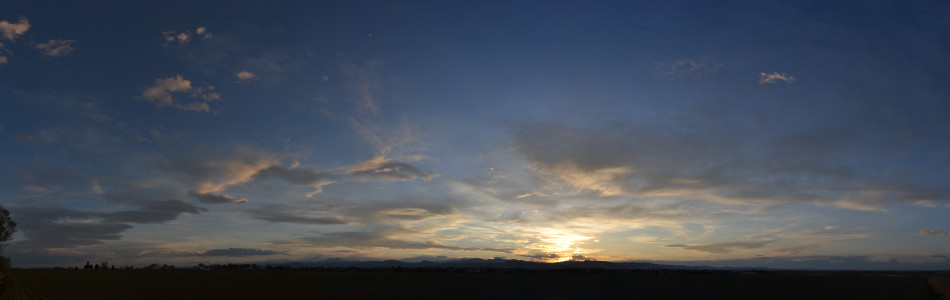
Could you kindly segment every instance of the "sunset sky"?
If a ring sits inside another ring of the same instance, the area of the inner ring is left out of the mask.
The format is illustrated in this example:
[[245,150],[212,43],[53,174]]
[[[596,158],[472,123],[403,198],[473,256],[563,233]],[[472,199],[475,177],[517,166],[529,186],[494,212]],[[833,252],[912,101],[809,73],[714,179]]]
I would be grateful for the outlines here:
[[212,4],[160,1],[9,1],[0,8],[0,199],[19,224],[19,232],[4,253],[17,266],[79,266],[88,261],[130,265],[322,260],[328,258],[429,260],[498,257],[552,262],[574,259],[657,262],[694,265],[874,269],[950,269],[950,20],[950,5],[936,1],[793,1],[654,1],[301,1],[284,3],[223,1]]

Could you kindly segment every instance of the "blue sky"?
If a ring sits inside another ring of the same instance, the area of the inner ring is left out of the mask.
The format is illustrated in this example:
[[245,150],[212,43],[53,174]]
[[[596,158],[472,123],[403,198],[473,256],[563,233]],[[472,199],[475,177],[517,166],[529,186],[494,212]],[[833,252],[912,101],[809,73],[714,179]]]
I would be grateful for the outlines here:
[[926,269],[950,267],[950,189],[943,174],[950,165],[950,129],[947,78],[950,72],[950,6],[934,2],[665,2],[430,2],[210,3],[168,2],[145,4],[120,2],[64,3],[33,1],[5,4],[0,17],[0,201],[20,224],[20,231],[5,253],[21,266],[78,265],[90,260],[124,264],[313,260],[335,257],[357,259],[435,259],[489,257],[557,261],[575,258],[737,266]]

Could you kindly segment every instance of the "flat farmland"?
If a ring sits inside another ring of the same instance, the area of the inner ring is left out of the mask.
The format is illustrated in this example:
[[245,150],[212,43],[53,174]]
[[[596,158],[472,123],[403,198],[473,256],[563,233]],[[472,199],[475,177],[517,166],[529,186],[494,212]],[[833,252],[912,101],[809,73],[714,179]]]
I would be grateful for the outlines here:
[[233,270],[168,270],[164,271],[126,270],[93,271],[83,270],[14,270],[7,282],[0,298],[5,299],[360,299],[373,298],[452,299],[939,299],[922,276],[866,276],[850,274],[819,274],[811,275],[789,274],[745,275],[734,274],[698,275],[590,274],[549,272],[527,273],[447,273],[423,272],[276,270],[237,271]]

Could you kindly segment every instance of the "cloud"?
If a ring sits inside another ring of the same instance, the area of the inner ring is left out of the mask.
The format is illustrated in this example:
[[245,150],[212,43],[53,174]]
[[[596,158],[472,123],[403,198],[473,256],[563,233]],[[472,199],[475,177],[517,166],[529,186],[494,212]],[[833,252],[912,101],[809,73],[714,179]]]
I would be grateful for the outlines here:
[[199,38],[205,40],[212,39],[214,35],[207,31],[207,27],[198,27],[193,34],[191,30],[187,30],[182,32],[178,32],[174,30],[167,30],[162,32],[163,39],[166,45],[177,42],[180,45],[188,44],[194,38]]
[[146,224],[153,223],[165,223],[177,219],[181,212],[154,210],[121,210],[123,211],[100,212],[91,215],[102,219],[107,222],[136,223]]
[[760,84],[772,84],[780,82],[778,81],[783,81],[788,83],[797,82],[796,78],[792,76],[785,73],[774,72],[770,73],[760,73],[760,78],[758,82]]
[[381,157],[375,157],[364,161],[350,168],[347,173],[357,179],[362,180],[406,181],[410,181],[418,179],[429,180],[439,175],[438,174],[420,169],[408,164],[396,161],[388,160]]
[[272,178],[278,178],[297,186],[306,186],[313,187],[313,191],[305,194],[306,197],[311,197],[314,195],[322,192],[322,187],[335,182],[333,175],[329,173],[320,171],[295,168],[288,168],[277,165],[273,165],[258,171],[253,175],[254,179],[266,180]]
[[199,111],[210,112],[210,106],[205,102],[178,103],[173,97],[173,94],[185,94],[189,95],[193,98],[199,96],[206,101],[220,100],[220,94],[213,92],[214,86],[193,87],[191,81],[184,79],[180,74],[172,77],[156,79],[154,84],[145,88],[140,96],[150,102],[158,108],[171,107],[189,111]]
[[761,241],[735,241],[715,243],[707,244],[693,245],[675,244],[667,245],[664,247],[673,248],[681,248],[685,250],[705,252],[716,254],[725,254],[737,249],[756,249],[761,248],[774,241],[768,240],[763,240]]
[[166,44],[177,41],[179,45],[188,43],[190,40],[190,35],[187,33],[178,33],[172,30],[168,30],[163,32],[162,34]]
[[79,211],[51,205],[14,205],[9,207],[24,234],[24,238],[11,245],[13,249],[23,252],[49,251],[51,249],[71,248],[84,246],[105,244],[105,241],[122,239],[120,233],[132,228],[128,223],[148,224],[153,223],[163,223],[174,220],[182,213],[198,214],[207,210],[178,200],[155,200],[113,195],[106,195],[107,200],[111,203],[130,205],[138,208],[129,210]]
[[419,154],[426,151],[427,144],[424,140],[424,134],[420,132],[418,126],[411,123],[404,116],[398,125],[394,126],[380,127],[369,121],[360,121],[354,118],[348,118],[351,127],[358,132],[360,136],[375,147],[376,155],[351,167],[347,172],[351,179],[364,181],[371,180],[398,181],[410,181],[420,178],[428,180],[438,176],[436,173],[420,169],[407,163],[429,159],[429,157]]
[[195,193],[193,194],[201,203],[212,204],[237,203],[247,203],[249,199],[245,198],[238,198],[230,196],[224,194],[214,193],[205,193],[201,194]]
[[[289,79],[287,75],[301,71],[308,62],[306,59],[290,55],[282,51],[273,49],[269,49],[254,55],[244,56],[240,58],[242,68],[254,70],[254,81],[262,81],[271,84]],[[222,67],[228,67],[230,70],[230,64]]]
[[111,203],[126,204],[140,207],[142,210],[110,211],[98,212],[93,215],[112,221],[120,222],[143,223],[162,223],[176,219],[180,214],[184,213],[199,214],[208,210],[180,200],[157,200],[141,198],[135,195],[117,194],[110,194],[102,196]]
[[423,159],[424,157],[410,154],[424,152],[427,146],[424,140],[425,134],[420,130],[419,126],[410,122],[407,117],[402,117],[399,123],[387,126],[378,126],[374,122],[364,120],[362,121],[355,118],[348,118],[349,124],[362,138],[374,146],[376,151],[377,156],[390,158],[395,157],[398,159],[416,161]]
[[357,112],[365,114],[374,115],[379,114],[379,108],[374,98],[376,93],[379,88],[379,79],[377,73],[372,68],[372,64],[366,67],[361,67],[347,61],[340,66],[341,72],[345,77],[344,86],[349,95],[349,99],[354,105]]
[[231,186],[249,182],[260,171],[280,163],[275,155],[242,147],[238,147],[233,155],[224,158],[209,160],[191,157],[170,157],[169,162],[164,168],[178,172],[187,176],[189,180],[195,182],[193,190],[196,194],[219,193]]
[[50,40],[46,43],[40,43],[36,45],[36,48],[40,50],[45,56],[54,57],[59,57],[64,56],[70,54],[74,50],[73,45],[77,40],[61,40]]
[[530,258],[534,260],[538,260],[547,261],[556,260],[561,258],[561,255],[557,253],[535,253],[537,254],[532,254],[520,255],[523,257]]
[[658,75],[664,77],[689,76],[700,76],[717,72],[724,64],[719,63],[699,62],[689,59],[672,62],[659,62],[655,63],[655,70]]
[[[534,181],[537,192],[549,194],[561,192],[576,195],[584,194],[600,197],[638,197],[642,199],[670,197],[734,204],[805,203],[825,204],[853,210],[881,210],[884,205],[897,203],[916,205],[950,200],[950,188],[917,184],[892,177],[877,176],[880,172],[859,173],[860,166],[848,163],[847,156],[862,150],[868,155],[887,156],[887,152],[867,153],[851,131],[822,130],[789,133],[765,138],[753,136],[736,137],[706,128],[636,125],[617,122],[594,128],[576,128],[546,124],[532,124],[513,127],[513,151],[526,161],[525,169]],[[897,172],[905,172],[900,165],[878,167]]]
[[202,38],[203,39],[212,39],[214,35],[207,31],[206,27],[198,27],[196,30],[196,34]]
[[190,157],[179,157],[171,158],[165,168],[176,171],[187,176],[189,180],[195,182],[192,194],[202,196],[205,201],[220,201],[225,199],[218,197],[213,197],[205,194],[219,194],[229,187],[255,181],[259,182],[268,180],[279,179],[296,186],[312,187],[312,191],[306,192],[305,196],[309,197],[322,192],[322,186],[337,182],[339,176],[326,171],[301,168],[296,162],[289,167],[282,166],[277,154],[263,152],[244,147],[238,147],[234,154],[228,157],[209,160],[202,160]]
[[277,207],[271,206],[264,209],[248,210],[251,214],[253,218],[270,222],[277,223],[309,224],[346,224],[347,222],[336,217],[320,216],[301,216],[292,214],[287,212],[279,211]]
[[[414,197],[382,202],[351,199],[343,199],[332,197],[323,197],[318,200],[309,200],[292,203],[269,204],[257,209],[246,210],[253,218],[276,223],[315,224],[358,224],[374,227],[389,228],[394,226],[400,228],[415,228],[416,235],[426,228],[442,228],[443,225],[461,222],[461,218],[457,213],[455,201],[442,199],[438,200]],[[377,230],[385,231],[390,230],[377,228]]]
[[[11,23],[5,20],[0,21],[0,40],[7,40],[13,42],[22,34],[28,31],[30,27],[29,21],[24,17],[20,17],[16,23]],[[0,42],[0,65],[7,64],[9,60],[7,56],[3,55],[6,52],[11,52],[6,49],[4,44]]]
[[36,251],[54,248],[68,248],[91,245],[104,244],[104,241],[121,239],[120,233],[133,227],[123,223],[95,223],[73,222],[58,222],[26,223],[20,220],[22,229],[21,230],[25,233],[24,240],[17,242],[11,247],[19,251]]
[[821,241],[811,241],[794,244],[776,248],[773,250],[775,251],[783,253],[783,255],[798,255],[806,251],[806,249],[823,247],[834,242],[832,241],[819,240]]
[[256,75],[252,73],[245,70],[235,74],[235,75],[239,80],[235,82],[240,83],[246,83],[256,78]]
[[[941,230],[923,230],[919,232],[921,233],[919,234],[929,237],[943,235],[945,232]],[[950,236],[950,234],[947,234],[947,236]]]
[[31,143],[36,142],[36,140],[34,136],[29,134],[25,135],[13,134],[12,137],[22,142]]
[[30,27],[30,23],[25,17],[21,17],[16,23],[11,23],[5,20],[0,21],[0,37],[7,40],[11,41],[15,41],[19,36],[28,31]]
[[171,95],[172,93],[183,92],[189,92],[192,90],[191,81],[183,79],[182,75],[177,75],[175,76],[156,80],[154,85],[146,88],[143,92],[142,96],[149,100],[158,107],[173,106],[175,102]]
[[225,249],[215,249],[202,251],[197,255],[202,256],[210,256],[233,257],[265,256],[278,255],[287,255],[287,252],[270,250],[255,249],[245,248],[229,248]]
[[470,247],[461,247],[444,244],[433,240],[423,241],[408,241],[391,238],[389,232],[344,231],[340,232],[327,233],[320,236],[305,237],[292,240],[284,240],[271,242],[275,244],[304,244],[324,248],[345,247],[359,249],[379,248],[423,250],[432,249],[440,249],[456,251],[487,251],[494,252],[511,253],[514,249],[496,248]]

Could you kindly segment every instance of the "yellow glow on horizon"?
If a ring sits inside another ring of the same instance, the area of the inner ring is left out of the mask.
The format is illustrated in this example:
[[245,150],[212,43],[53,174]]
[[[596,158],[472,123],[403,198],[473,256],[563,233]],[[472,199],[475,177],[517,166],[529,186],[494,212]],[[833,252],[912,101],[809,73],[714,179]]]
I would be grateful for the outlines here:
[[582,255],[589,252],[578,245],[584,241],[592,239],[592,237],[579,234],[565,230],[553,229],[545,229],[539,232],[539,242],[529,247],[538,250],[542,253],[549,254],[556,254],[557,258],[549,258],[543,259],[547,262],[561,262],[570,260],[575,255]]

